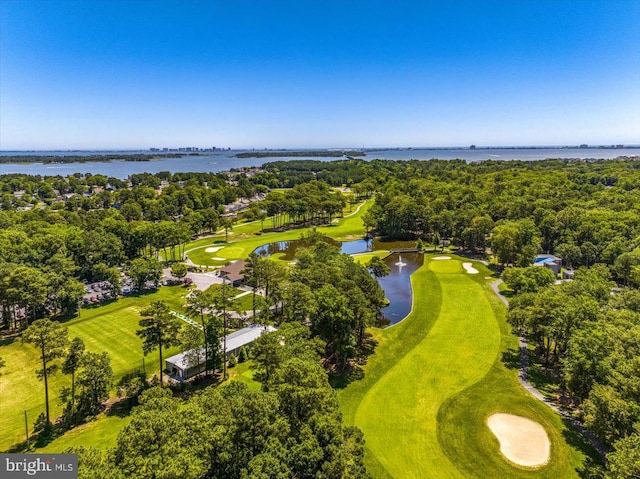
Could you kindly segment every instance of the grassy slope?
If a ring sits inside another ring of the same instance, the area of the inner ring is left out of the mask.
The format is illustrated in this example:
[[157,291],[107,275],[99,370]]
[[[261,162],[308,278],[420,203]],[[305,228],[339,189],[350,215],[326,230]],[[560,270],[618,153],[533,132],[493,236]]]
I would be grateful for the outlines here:
[[[185,290],[181,287],[162,287],[158,292],[140,297],[128,297],[104,306],[82,310],[80,316],[65,323],[69,330],[69,338],[80,337],[84,341],[88,351],[96,352],[107,351],[111,358],[111,364],[116,378],[142,367],[142,357],[141,340],[135,335],[140,317],[138,312],[154,300],[165,299],[174,310],[181,310]],[[30,427],[40,412],[44,411],[44,384],[37,380],[34,372],[39,363],[37,351],[31,345],[22,345],[18,340],[8,345],[0,346],[0,356],[6,360],[7,365],[0,380],[0,401],[2,414],[0,414],[0,450],[4,450],[13,444],[24,439],[24,409],[28,411],[28,419]],[[70,382],[69,378],[59,373],[50,377],[50,404],[52,416],[58,415],[61,410],[57,403],[60,390]],[[159,361],[157,353],[152,353],[145,359],[147,374],[153,374],[159,369]],[[165,352],[165,357],[178,352],[177,347]]]
[[[517,383],[515,372],[504,367],[500,353],[518,344],[504,322],[504,310],[484,283],[488,272],[482,265],[474,264],[481,272],[477,275],[465,275],[458,260],[428,262],[412,276],[412,283],[415,293],[413,311],[405,320],[392,328],[374,333],[380,344],[365,368],[365,378],[338,392],[346,422],[358,425],[365,433],[367,464],[375,477],[576,477],[575,469],[583,459],[582,453],[567,445],[568,433],[557,416],[530,397]],[[546,426],[552,442],[552,463],[539,471],[524,471],[511,466],[500,456],[498,443],[485,425],[486,417],[494,411],[511,412],[530,417]]]
[[[302,233],[309,233],[313,228],[303,228],[290,230],[283,232],[266,233],[258,236],[253,234],[260,229],[254,224],[239,225],[229,237],[231,243],[224,243],[224,234],[201,239],[187,245],[188,256],[195,264],[213,266],[224,264],[225,260],[241,259],[245,258],[258,247],[268,243],[298,239]],[[359,210],[354,209],[352,213],[347,213],[335,225],[318,227],[317,232],[338,240],[356,239],[363,236],[365,232],[361,217],[373,205],[373,199],[361,204]],[[207,248],[212,246],[225,246],[216,252],[206,252]],[[222,258],[222,260],[215,260],[211,258]]]
[[70,447],[89,446],[105,449],[116,446],[117,433],[130,422],[131,416],[106,415],[102,414],[97,419],[66,432],[64,435],[57,438],[42,448],[36,449],[35,453],[60,453]]

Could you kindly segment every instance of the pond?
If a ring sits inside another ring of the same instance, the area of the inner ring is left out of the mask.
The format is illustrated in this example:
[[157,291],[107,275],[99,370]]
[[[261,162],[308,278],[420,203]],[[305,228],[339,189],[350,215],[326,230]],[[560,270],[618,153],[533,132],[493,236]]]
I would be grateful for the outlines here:
[[[377,326],[385,326],[394,324],[402,320],[410,313],[412,306],[412,291],[410,277],[423,263],[423,257],[421,253],[412,252],[388,255],[384,260],[390,270],[390,275],[377,279],[390,303],[383,310],[384,319]],[[415,241],[403,241],[387,242],[376,239],[372,241],[368,239],[364,239],[346,242],[339,242],[327,237],[326,242],[340,248],[341,253],[354,254],[378,250],[386,250],[415,247]],[[271,243],[262,246],[253,251],[264,256],[282,253],[281,259],[290,261],[294,259],[298,250],[309,246],[309,241],[301,239]]]
[[[297,239],[293,240],[270,243],[262,246],[255,249],[254,252],[260,255],[269,256],[279,253],[283,253],[280,259],[290,261],[294,259],[298,251],[309,246],[309,241],[305,239]],[[372,241],[364,239],[346,242],[340,242],[325,236],[324,241],[334,246],[339,247],[341,253],[350,254],[363,253],[371,250],[372,245]]]
[[396,324],[403,319],[411,312],[412,306],[412,290],[410,276],[423,264],[424,258],[423,254],[415,252],[411,253],[392,254],[384,259],[385,264],[389,267],[391,273],[387,276],[377,280],[384,291],[386,296],[389,301],[389,305],[382,311],[386,320],[380,326]]

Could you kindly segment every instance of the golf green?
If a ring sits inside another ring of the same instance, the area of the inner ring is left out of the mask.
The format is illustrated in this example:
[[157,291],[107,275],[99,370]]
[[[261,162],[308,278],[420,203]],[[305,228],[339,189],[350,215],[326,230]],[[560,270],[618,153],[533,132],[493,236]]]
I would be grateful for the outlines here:
[[[566,432],[561,420],[549,409],[529,396],[517,383],[517,372],[504,367],[501,353],[517,344],[517,340],[510,332],[504,320],[504,308],[492,294],[484,277],[491,274],[482,264],[473,263],[483,274],[468,276],[461,267],[462,258],[455,257],[447,260],[429,260],[411,277],[414,294],[413,310],[407,318],[394,327],[373,332],[378,347],[364,368],[364,378],[339,391],[339,398],[346,422],[357,425],[363,431],[366,443],[366,463],[374,477],[414,478],[501,477],[577,477],[576,470],[585,458],[583,453],[565,441]],[[525,470],[512,466],[500,455],[498,443],[486,426],[486,418],[493,412],[515,413],[533,419],[545,427],[552,442],[552,457],[549,465],[537,470]]]

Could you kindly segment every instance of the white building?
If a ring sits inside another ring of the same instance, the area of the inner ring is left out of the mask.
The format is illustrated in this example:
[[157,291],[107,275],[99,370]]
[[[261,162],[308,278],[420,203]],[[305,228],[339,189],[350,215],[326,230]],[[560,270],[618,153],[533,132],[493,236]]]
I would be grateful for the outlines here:
[[[173,356],[165,360],[165,368],[173,379],[183,381],[205,370],[205,356],[204,347],[199,352],[195,350],[188,350]],[[237,357],[242,347],[248,347],[259,337],[264,333],[276,331],[276,328],[269,326],[264,326],[255,324],[237,331],[226,336],[226,347],[225,354],[227,358],[233,353]],[[221,346],[225,343],[221,340]]]

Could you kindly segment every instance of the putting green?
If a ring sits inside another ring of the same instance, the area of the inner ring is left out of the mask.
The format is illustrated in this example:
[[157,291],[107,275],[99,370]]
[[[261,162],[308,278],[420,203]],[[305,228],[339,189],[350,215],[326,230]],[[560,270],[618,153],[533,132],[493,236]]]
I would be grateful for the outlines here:
[[[371,331],[378,347],[364,368],[364,377],[337,392],[346,423],[360,427],[365,437],[365,462],[375,478],[459,478],[466,477],[489,478],[497,477],[576,478],[589,452],[551,409],[531,397],[517,382],[517,370],[506,368],[502,359],[504,353],[515,354],[518,343],[505,321],[505,309],[488,287],[489,270],[478,262],[472,264],[483,274],[469,275],[463,271],[461,258],[431,261],[425,258],[425,264],[411,277],[414,296],[412,313],[394,327]],[[486,425],[487,418],[496,411],[528,417],[541,424],[550,435],[551,457],[549,464],[537,470],[524,469],[509,463],[500,453],[498,442]]]
[[448,274],[462,273],[463,271],[462,266],[460,261],[453,259],[448,259],[446,260],[438,260],[429,262],[429,269],[435,273]]

